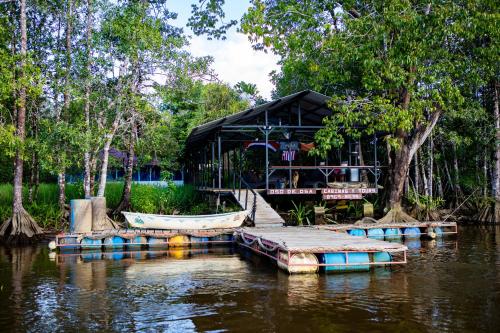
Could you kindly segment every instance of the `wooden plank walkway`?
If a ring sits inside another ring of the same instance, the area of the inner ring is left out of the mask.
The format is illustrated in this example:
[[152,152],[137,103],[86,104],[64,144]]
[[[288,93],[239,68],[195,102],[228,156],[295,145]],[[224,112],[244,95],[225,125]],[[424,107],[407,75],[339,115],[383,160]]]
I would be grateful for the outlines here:
[[[270,206],[260,194],[256,190],[256,202],[255,227],[282,227],[285,222],[283,218]],[[252,192],[248,191],[248,197],[246,194],[246,190],[241,190],[241,195],[239,190],[235,190],[237,191],[233,194],[235,198],[244,209],[246,200],[247,204],[247,209],[251,209],[253,204],[253,198],[254,196]]]

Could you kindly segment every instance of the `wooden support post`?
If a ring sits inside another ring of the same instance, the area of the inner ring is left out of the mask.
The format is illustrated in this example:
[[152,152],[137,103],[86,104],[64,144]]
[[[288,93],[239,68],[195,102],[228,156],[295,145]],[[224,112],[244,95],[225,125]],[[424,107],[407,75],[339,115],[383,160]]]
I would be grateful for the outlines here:
[[268,149],[269,137],[268,118],[268,112],[269,111],[265,110],[265,161],[266,187],[266,191],[269,190],[269,154]]
[[236,158],[236,150],[233,150],[232,153],[233,160],[232,165],[232,179],[233,177],[232,185],[233,191],[235,190],[236,186],[236,166],[237,162]]
[[292,189],[292,171],[291,166],[292,168],[291,151],[291,140],[290,142],[291,137],[291,133],[290,132],[289,146],[288,144],[289,156],[289,188]]
[[299,101],[298,106],[298,126],[302,126],[301,115],[301,106]]
[[215,142],[211,142],[211,174],[212,184],[212,188],[215,188],[215,170],[214,166],[215,156]]
[[376,187],[378,192],[378,173],[377,148],[377,137],[375,133],[374,138],[374,165],[375,171],[374,169],[375,181],[375,189]]
[[217,138],[218,150],[218,188],[221,189],[222,187],[222,169],[221,152],[221,148],[222,144],[220,135],[219,134]]

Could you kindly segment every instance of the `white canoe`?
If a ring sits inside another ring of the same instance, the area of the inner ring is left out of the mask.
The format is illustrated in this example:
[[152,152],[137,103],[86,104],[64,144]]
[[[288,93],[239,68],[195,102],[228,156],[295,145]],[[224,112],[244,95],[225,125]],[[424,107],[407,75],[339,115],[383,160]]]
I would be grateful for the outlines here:
[[131,228],[145,229],[181,229],[196,230],[217,229],[236,228],[242,225],[246,217],[250,214],[250,210],[220,214],[202,215],[161,215],[140,213],[128,212],[122,212]]

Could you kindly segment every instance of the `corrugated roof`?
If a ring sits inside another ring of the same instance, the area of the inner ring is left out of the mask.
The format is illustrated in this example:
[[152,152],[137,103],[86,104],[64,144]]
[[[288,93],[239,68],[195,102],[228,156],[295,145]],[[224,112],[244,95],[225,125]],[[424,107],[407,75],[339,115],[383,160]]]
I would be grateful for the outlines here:
[[237,113],[223,118],[217,119],[194,128],[187,139],[187,147],[192,146],[199,142],[204,141],[224,126],[243,124],[257,118],[267,110],[270,118],[274,112],[287,112],[284,108],[296,102],[300,103],[303,122],[306,122],[321,125],[324,117],[330,115],[331,111],[325,103],[331,98],[315,91],[305,90],[272,101]]

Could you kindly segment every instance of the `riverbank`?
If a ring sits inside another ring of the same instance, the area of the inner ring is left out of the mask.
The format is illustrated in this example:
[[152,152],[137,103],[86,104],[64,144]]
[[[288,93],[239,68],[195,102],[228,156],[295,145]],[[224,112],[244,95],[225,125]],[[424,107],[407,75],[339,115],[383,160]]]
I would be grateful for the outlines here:
[[[163,214],[202,214],[211,212],[210,206],[191,185],[162,187],[139,184],[133,184],[131,195],[131,210],[144,213]],[[45,184],[40,184],[35,200],[29,203],[27,187],[23,188],[24,207],[45,230],[62,230],[67,226],[62,223],[62,214],[58,206],[58,189],[57,184]],[[12,184],[0,184],[0,222],[8,219],[12,212]],[[106,187],[105,195],[109,212],[113,211],[119,204],[124,184],[120,182],[109,182]],[[70,200],[84,197],[82,184],[75,183],[66,185],[66,203],[69,204]]]

